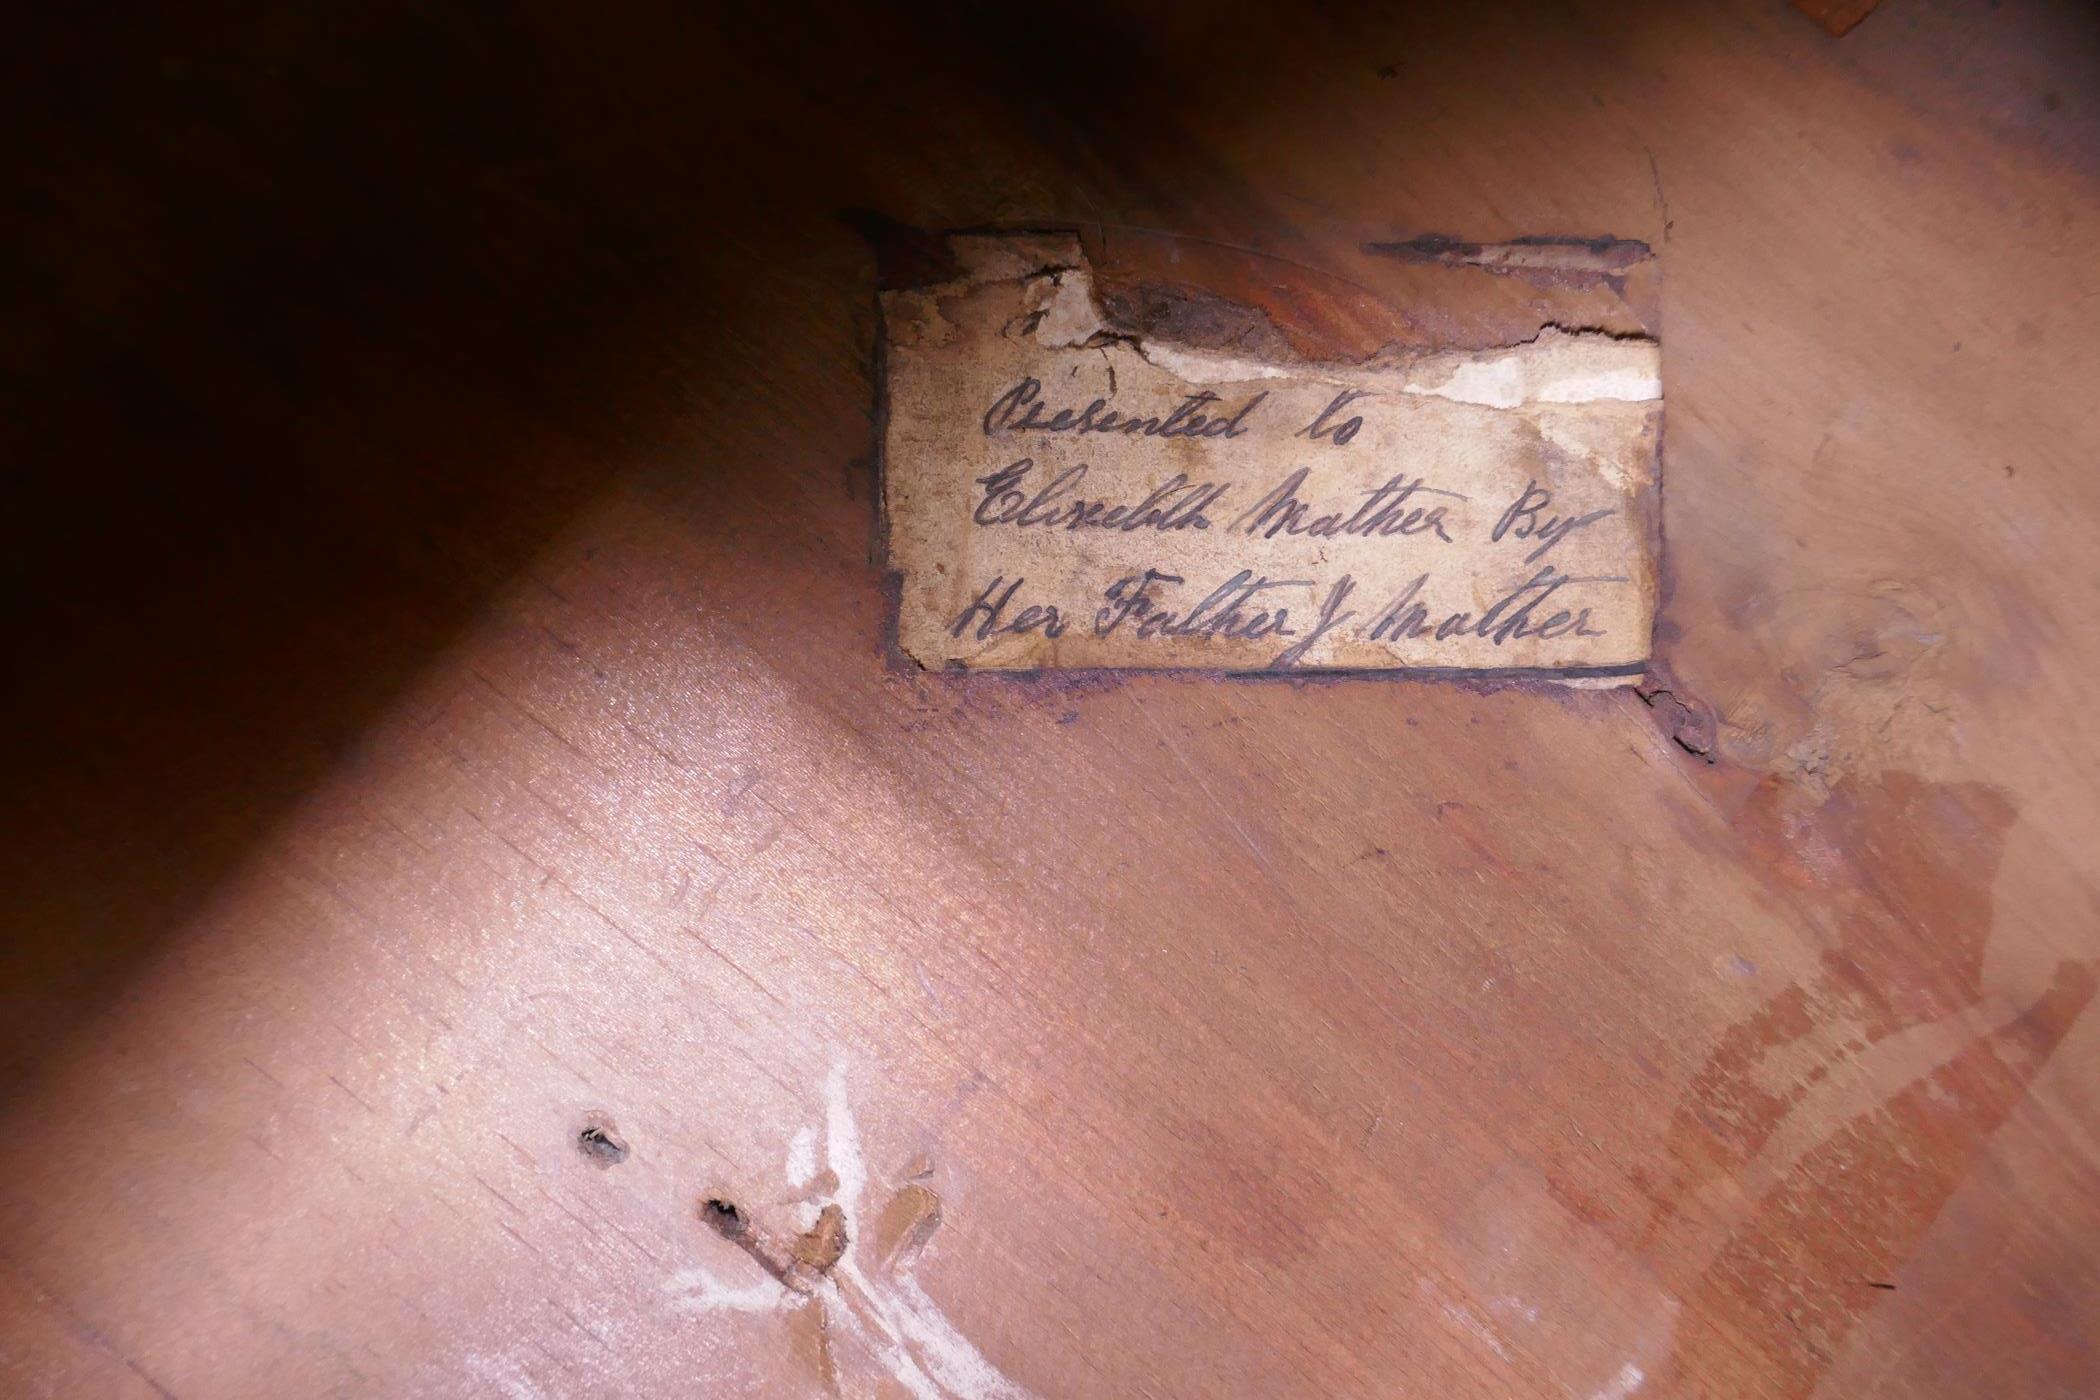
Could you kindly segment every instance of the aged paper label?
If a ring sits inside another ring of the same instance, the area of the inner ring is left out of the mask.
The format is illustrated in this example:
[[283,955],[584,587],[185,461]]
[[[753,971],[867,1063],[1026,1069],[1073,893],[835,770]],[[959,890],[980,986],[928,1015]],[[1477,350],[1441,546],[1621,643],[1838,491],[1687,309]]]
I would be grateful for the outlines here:
[[1417,669],[1534,674],[1595,684],[1639,677],[1649,654],[1656,588],[1660,352],[1654,340],[1549,329],[1528,343],[1480,351],[1414,353],[1350,365],[1262,361],[1136,337],[1106,323],[1075,237],[955,237],[953,281],[884,293],[884,504],[890,562],[902,577],[897,642],[920,666],[976,668],[1211,668],[1231,671]]

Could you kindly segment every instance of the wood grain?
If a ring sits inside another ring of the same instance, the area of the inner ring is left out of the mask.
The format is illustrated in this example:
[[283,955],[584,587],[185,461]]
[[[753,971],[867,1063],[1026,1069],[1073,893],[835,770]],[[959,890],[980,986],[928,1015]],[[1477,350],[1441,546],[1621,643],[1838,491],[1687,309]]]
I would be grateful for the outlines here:
[[[36,21],[7,59],[26,193],[12,208],[6,423],[28,487],[13,518],[19,654],[8,803],[0,1389],[41,1396],[901,1394],[873,1336],[926,1301],[971,1352],[920,1345],[949,1393],[1070,1395],[2054,1396],[2100,1390],[2100,955],[2094,641],[2100,193],[2095,21],[2078,6],[1893,4],[1839,41],[1782,5],[1127,12],[706,15],[677,9]],[[1426,683],[942,678],[895,665],[871,543],[875,232],[994,224],[1078,227],[1105,284],[1161,325],[1232,301],[1302,354],[1503,342],[1562,313],[1664,330],[1666,579],[1656,673],[1636,694]],[[1489,244],[1538,233],[1643,240],[1658,250],[1658,303],[1377,252],[1428,235]],[[793,1302],[703,1201],[735,1203],[829,1311]],[[797,1233],[816,1192],[852,1196],[847,1236]]]

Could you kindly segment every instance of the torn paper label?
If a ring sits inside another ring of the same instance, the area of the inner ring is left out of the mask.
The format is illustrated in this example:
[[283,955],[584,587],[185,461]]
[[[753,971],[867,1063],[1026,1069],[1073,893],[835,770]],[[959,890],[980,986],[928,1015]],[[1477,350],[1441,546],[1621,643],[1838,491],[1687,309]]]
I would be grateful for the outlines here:
[[1647,662],[1656,596],[1660,354],[1654,340],[1549,328],[1527,343],[1476,351],[1418,352],[1340,366],[1145,340],[1110,324],[1074,236],[954,237],[954,279],[884,294],[884,503],[890,564],[901,576],[898,644],[917,664],[938,669],[1201,668],[1231,671],[1413,669],[1536,674],[1567,680],[1638,678]]

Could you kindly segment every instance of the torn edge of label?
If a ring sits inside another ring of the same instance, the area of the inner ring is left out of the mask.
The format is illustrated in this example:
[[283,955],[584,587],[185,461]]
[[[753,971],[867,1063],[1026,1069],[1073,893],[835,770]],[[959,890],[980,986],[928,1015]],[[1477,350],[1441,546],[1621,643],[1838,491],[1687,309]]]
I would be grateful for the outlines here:
[[942,343],[953,331],[941,314],[940,301],[988,283],[1020,282],[1025,315],[1006,334],[1031,336],[1046,350],[1077,349],[1114,342],[1125,343],[1149,363],[1190,384],[1224,385],[1283,378],[1329,382],[1338,388],[1373,387],[1492,408],[1516,409],[1534,405],[1653,401],[1662,398],[1660,344],[1651,337],[1547,324],[1530,340],[1479,350],[1386,351],[1356,364],[1250,356],[1141,336],[1112,324],[1097,294],[1094,278],[1076,234],[961,234],[948,240],[959,270],[953,280],[886,293],[886,318],[891,339],[901,345]]

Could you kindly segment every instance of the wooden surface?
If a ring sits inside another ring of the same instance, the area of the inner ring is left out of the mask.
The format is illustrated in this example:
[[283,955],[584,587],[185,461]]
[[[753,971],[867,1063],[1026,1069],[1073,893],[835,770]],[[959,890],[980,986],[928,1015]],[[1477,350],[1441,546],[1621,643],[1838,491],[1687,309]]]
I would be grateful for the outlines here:
[[[2090,7],[1888,2],[1840,40],[1781,3],[1403,17],[1317,8],[726,18],[658,10],[36,21],[7,58],[21,196],[10,203],[5,419],[17,475],[5,994],[0,1391],[31,1396],[901,1394],[893,1367],[801,1309],[723,1304],[777,1285],[695,1209],[712,1196],[780,1229],[805,1126],[857,1123],[862,1258],[931,1229],[910,1279],[989,1369],[1041,1396],[2057,1396],[2100,1391],[2100,986],[2094,530],[2100,527],[2100,140]],[[1522,279],[1499,279],[1466,316],[1427,316],[1451,272],[1364,252],[1373,241],[1604,233],[1653,243],[1662,268],[1668,590],[1648,697],[1438,684],[950,679],[895,668],[871,543],[872,229],[1065,223],[1131,282],[1249,302],[1303,352],[1358,356],[1384,343],[1487,343],[1548,305]],[[579,1149],[590,1122],[613,1124],[625,1161]]]

